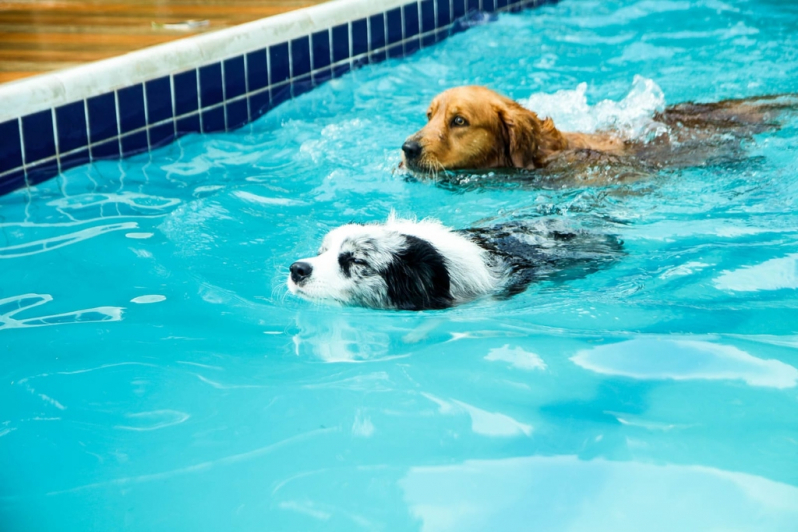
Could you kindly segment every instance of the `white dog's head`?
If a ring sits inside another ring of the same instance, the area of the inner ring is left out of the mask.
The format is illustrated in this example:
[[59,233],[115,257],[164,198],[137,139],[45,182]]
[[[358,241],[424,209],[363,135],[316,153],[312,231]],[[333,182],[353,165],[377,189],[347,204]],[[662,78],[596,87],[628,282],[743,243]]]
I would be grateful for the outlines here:
[[473,242],[433,221],[414,222],[391,217],[386,224],[374,225],[348,224],[335,229],[326,235],[316,257],[302,259],[292,264],[287,284],[290,292],[311,300],[331,300],[348,305],[357,305],[375,308],[412,310],[441,309],[487,293],[496,286],[497,278],[487,265],[487,253]]

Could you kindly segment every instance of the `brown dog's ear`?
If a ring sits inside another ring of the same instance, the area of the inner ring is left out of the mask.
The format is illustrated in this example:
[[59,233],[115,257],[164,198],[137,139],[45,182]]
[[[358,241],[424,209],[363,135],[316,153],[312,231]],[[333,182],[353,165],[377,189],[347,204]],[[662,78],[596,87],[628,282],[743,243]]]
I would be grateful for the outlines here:
[[567,144],[563,136],[555,127],[552,120],[548,118],[541,122],[537,115],[514,101],[507,99],[495,107],[503,128],[506,141],[506,162],[516,168],[525,169],[532,169],[544,166],[546,158],[558,151],[565,149]]

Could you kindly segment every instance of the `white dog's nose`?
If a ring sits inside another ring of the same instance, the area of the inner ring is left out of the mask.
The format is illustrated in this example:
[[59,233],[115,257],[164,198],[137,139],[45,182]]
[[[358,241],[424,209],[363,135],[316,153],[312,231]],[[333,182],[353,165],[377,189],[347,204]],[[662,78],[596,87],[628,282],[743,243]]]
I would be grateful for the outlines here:
[[313,270],[312,265],[306,262],[294,262],[290,267],[291,278],[293,282],[298,284],[309,277]]

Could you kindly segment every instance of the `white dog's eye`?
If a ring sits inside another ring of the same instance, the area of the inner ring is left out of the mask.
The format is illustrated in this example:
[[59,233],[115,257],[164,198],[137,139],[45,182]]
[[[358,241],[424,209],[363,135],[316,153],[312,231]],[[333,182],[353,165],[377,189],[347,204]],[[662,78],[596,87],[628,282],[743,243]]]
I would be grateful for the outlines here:
[[351,261],[352,264],[364,266],[365,265],[367,265],[367,262],[365,260],[357,258],[352,258]]

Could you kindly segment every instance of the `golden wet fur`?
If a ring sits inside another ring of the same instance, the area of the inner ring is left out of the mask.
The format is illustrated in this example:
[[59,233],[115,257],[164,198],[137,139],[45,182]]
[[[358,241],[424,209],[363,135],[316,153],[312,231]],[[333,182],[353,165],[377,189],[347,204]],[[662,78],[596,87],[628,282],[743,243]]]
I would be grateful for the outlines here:
[[[711,104],[681,103],[655,115],[654,120],[666,126],[668,133],[647,141],[622,139],[613,132],[585,133],[559,131],[550,118],[542,119],[516,102],[484,87],[464,86],[450,89],[438,95],[432,102],[427,112],[428,122],[422,129],[408,138],[404,146],[403,164],[413,173],[425,175],[436,175],[445,170],[477,170],[494,169],[547,170],[547,174],[566,172],[574,179],[573,170],[580,170],[579,181],[604,182],[608,180],[633,180],[658,168],[692,166],[740,158],[740,142],[753,134],[777,127],[770,120],[773,111],[794,105],[794,99],[786,103],[779,97],[727,101]],[[602,172],[587,172],[599,165]]]

